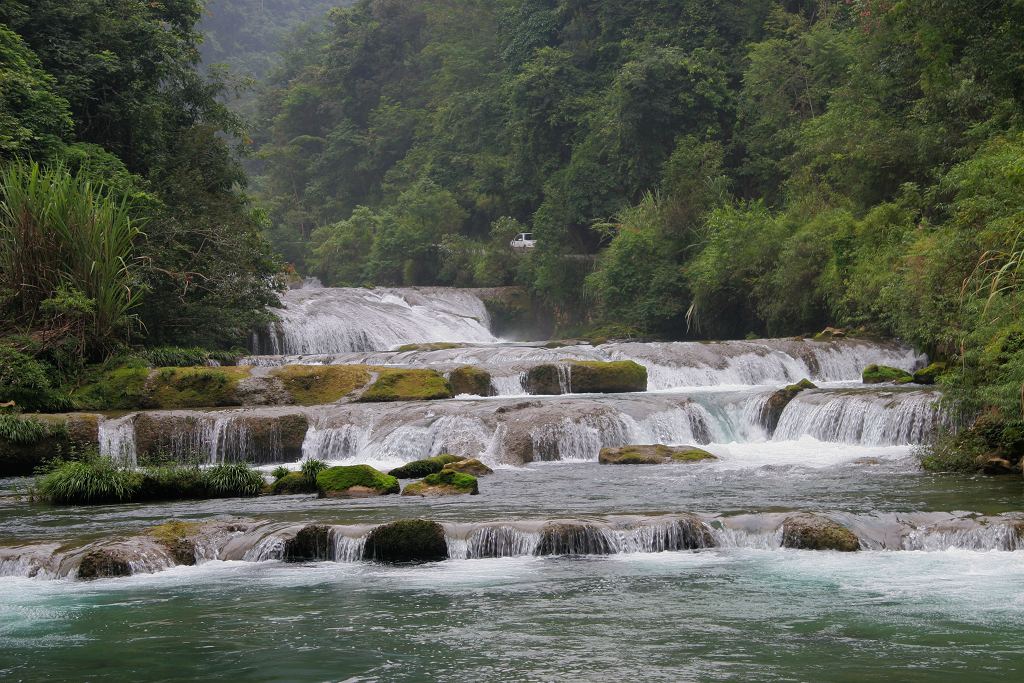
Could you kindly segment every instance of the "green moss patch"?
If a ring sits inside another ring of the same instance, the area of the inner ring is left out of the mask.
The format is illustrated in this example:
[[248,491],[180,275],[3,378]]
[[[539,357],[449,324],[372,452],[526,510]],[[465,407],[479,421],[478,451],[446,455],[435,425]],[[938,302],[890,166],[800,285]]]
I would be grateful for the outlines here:
[[445,342],[437,342],[433,343],[409,344],[397,347],[396,352],[434,351],[462,348],[464,344]]
[[389,471],[387,475],[402,479],[406,479],[421,478],[439,472],[448,464],[459,462],[462,458],[453,455],[445,454],[440,455],[425,459],[410,462],[402,466]]
[[307,406],[328,404],[336,402],[369,382],[371,377],[366,366],[328,365],[326,366],[286,366],[272,370],[271,375],[279,379],[296,404]]
[[191,368],[160,368],[149,378],[149,395],[145,401],[146,407],[169,409],[236,406],[241,404],[237,394],[238,382],[250,376],[251,367],[193,367]]
[[317,486],[322,496],[331,497],[357,497],[371,495],[379,495],[396,494],[400,492],[400,485],[397,478],[383,473],[367,465],[356,465],[354,466],[339,466],[326,469],[318,474],[316,480]]
[[365,402],[384,402],[430,400],[446,399],[454,396],[451,385],[437,371],[424,369],[410,369],[376,368],[380,376],[358,400]]
[[72,392],[72,400],[77,407],[84,410],[128,410],[138,408],[144,404],[148,396],[147,383],[152,370],[142,367],[125,367],[96,374],[88,378],[87,382]]
[[908,383],[913,381],[913,377],[910,373],[900,369],[888,366],[873,364],[866,367],[862,374],[862,379],[865,384],[894,383]]
[[605,448],[600,451],[599,462],[603,464],[622,465],[651,465],[692,462],[718,459],[714,455],[702,449],[690,446],[675,447],[660,444],[656,445],[633,445],[616,448]]

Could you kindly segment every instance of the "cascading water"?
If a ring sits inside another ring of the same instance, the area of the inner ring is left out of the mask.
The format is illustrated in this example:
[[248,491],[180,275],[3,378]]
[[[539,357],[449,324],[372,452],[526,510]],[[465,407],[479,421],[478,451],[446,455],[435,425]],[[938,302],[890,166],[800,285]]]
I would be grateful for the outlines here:
[[253,349],[258,353],[281,354],[326,354],[356,351],[382,351],[403,345],[436,342],[464,342],[485,343],[497,341],[489,330],[489,317],[483,302],[470,291],[437,288],[401,289],[322,288],[314,285],[290,291],[281,296],[284,307],[278,313],[279,321],[253,337]]

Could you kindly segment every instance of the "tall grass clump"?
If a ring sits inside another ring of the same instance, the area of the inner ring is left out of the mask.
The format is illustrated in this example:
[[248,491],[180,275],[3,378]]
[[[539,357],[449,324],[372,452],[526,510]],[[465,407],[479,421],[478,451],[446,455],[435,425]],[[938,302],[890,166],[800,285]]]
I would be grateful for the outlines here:
[[81,173],[73,175],[61,164],[44,168],[36,163],[15,161],[0,169],[0,287],[5,324],[10,330],[28,326],[37,331],[36,337],[53,346],[60,345],[80,357],[106,351],[127,340],[136,320],[133,310],[140,302],[141,290],[135,283],[133,245],[140,231],[127,200],[119,198]]
[[88,461],[63,463],[42,477],[38,482],[37,491],[39,496],[55,504],[96,504],[130,502],[136,499],[142,487],[144,475],[132,470],[119,467],[108,458],[95,458]]
[[0,439],[16,444],[24,445],[36,443],[51,435],[53,429],[48,425],[38,420],[10,414],[0,414]]
[[228,463],[214,466],[203,471],[203,477],[208,497],[247,497],[259,495],[265,483],[263,475],[245,463]]

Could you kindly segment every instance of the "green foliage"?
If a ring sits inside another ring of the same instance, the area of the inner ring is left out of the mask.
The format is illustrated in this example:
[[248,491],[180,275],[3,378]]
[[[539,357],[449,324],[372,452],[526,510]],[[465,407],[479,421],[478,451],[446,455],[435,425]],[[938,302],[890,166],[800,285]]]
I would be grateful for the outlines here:
[[907,383],[913,380],[912,374],[900,369],[882,365],[872,364],[864,368],[862,375],[863,382],[866,384],[875,384],[891,382],[898,383]]
[[53,387],[51,379],[52,372],[45,364],[10,346],[0,343],[0,403],[14,402],[16,408],[31,411],[53,412],[68,408],[70,401],[65,395]]
[[272,470],[271,474],[276,482],[291,474],[291,470],[286,467],[282,466],[278,466]]
[[45,157],[60,148],[62,139],[71,127],[72,123],[67,101],[58,95],[54,78],[41,69],[38,57],[25,44],[21,37],[0,23],[0,157],[29,156]]

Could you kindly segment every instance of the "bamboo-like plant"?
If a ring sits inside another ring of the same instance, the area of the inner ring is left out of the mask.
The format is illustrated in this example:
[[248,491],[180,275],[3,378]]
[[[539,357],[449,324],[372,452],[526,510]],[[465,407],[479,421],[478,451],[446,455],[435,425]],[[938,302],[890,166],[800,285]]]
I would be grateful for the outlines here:
[[133,218],[127,199],[119,198],[81,173],[73,175],[61,164],[44,168],[33,162],[15,161],[0,170],[0,283],[5,293],[8,323],[46,331],[43,341],[78,338],[80,351],[109,347],[126,338],[137,321],[132,311],[140,301],[141,292],[134,284],[133,242],[140,235],[139,222]]

